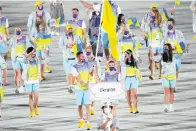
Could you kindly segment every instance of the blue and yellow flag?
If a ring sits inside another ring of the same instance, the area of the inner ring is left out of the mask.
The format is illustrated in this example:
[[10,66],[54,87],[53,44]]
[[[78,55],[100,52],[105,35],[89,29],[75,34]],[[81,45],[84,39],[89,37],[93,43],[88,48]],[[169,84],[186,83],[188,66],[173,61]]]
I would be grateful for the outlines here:
[[119,59],[118,44],[118,42],[116,32],[116,17],[113,13],[112,11],[112,7],[109,1],[110,0],[105,0],[103,1],[102,14],[102,28],[107,32],[108,36],[109,44],[112,57],[117,60]]
[[51,37],[50,33],[49,35],[40,35],[38,41],[43,44],[50,44],[52,40]]
[[132,27],[136,27],[135,28],[140,26],[139,22],[138,22],[136,17],[130,17],[127,21],[128,25]]
[[33,41],[33,42],[36,47],[36,49],[41,50],[43,50],[52,42],[51,35],[39,35],[39,38],[35,41]]
[[169,18],[170,18],[166,9],[164,7],[163,9],[162,16],[165,22],[166,21],[167,22]]
[[56,25],[59,26],[59,25],[64,23],[64,16],[60,16],[62,17],[58,17],[56,20]]

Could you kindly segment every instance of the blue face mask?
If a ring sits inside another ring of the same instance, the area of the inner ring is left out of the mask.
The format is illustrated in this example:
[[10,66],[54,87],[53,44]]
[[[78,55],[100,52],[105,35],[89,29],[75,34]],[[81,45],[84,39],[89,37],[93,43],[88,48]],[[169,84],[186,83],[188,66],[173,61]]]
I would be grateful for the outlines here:
[[91,52],[86,52],[86,56],[90,56],[91,54]]
[[73,35],[73,32],[68,32],[68,35],[71,36]]
[[45,8],[43,6],[39,7],[41,6],[38,7],[39,10],[43,10]]
[[115,67],[109,67],[109,70],[112,71],[116,71]]
[[21,35],[21,31],[16,31],[16,35]]
[[126,23],[125,19],[123,19],[120,21],[124,24],[126,24]]
[[129,33],[129,31],[126,31],[125,30],[124,35],[128,35]]
[[151,19],[154,20],[155,20],[156,17],[155,16],[151,16]]
[[37,21],[36,24],[39,25],[42,23],[39,21]]
[[173,29],[173,26],[172,25],[168,25],[168,29],[171,30]]
[[77,18],[78,16],[78,14],[73,14],[73,18]]
[[163,49],[165,50],[162,52],[167,53],[170,51],[168,49]]

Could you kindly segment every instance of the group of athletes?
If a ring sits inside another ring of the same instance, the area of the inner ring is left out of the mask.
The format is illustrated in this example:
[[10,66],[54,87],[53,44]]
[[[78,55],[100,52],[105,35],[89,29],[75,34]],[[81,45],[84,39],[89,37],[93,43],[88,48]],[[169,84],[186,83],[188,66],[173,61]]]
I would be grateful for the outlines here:
[[[87,8],[86,12],[89,17],[89,29],[87,32],[87,26],[84,20],[79,19],[79,11],[76,7],[72,9],[73,18],[65,22],[63,10],[63,1],[57,0],[50,0],[50,14],[44,8],[44,2],[40,1],[36,1],[35,6],[36,10],[29,15],[27,26],[28,32],[28,36],[23,35],[22,29],[18,25],[15,29],[14,36],[10,37],[8,26],[8,19],[2,15],[2,9],[0,6],[0,66],[2,71],[1,76],[1,83],[4,87],[7,83],[7,70],[5,65],[8,52],[10,50],[11,58],[15,74],[16,94],[27,92],[29,97],[30,116],[39,115],[38,102],[39,104],[39,97],[40,81],[45,80],[44,73],[52,73],[49,66],[51,35],[60,35],[59,43],[59,47],[62,51],[63,59],[63,65],[70,93],[75,93],[80,121],[77,127],[82,128],[86,123],[86,129],[91,130],[90,119],[90,115],[94,115],[94,102],[90,95],[90,87],[99,82],[122,82],[126,93],[127,104],[129,108],[129,112],[135,114],[139,113],[138,108],[137,90],[139,86],[139,80],[143,77],[139,68],[142,61],[139,54],[139,50],[143,44],[148,47],[149,68],[151,72],[149,79],[154,81],[155,77],[155,69],[159,69],[158,79],[161,79],[164,90],[164,112],[170,112],[174,111],[173,105],[174,101],[174,92],[176,87],[176,83],[181,65],[181,59],[183,55],[189,47],[189,44],[185,44],[185,40],[182,32],[175,28],[175,21],[173,17],[175,14],[175,8],[170,12],[165,9],[159,9],[157,5],[152,4],[148,13],[145,14],[140,25],[135,17],[127,19],[121,11],[120,7],[114,3],[110,1],[113,13],[117,17],[116,22],[116,33],[118,41],[119,60],[112,59],[107,32],[101,28],[101,22],[102,4],[91,4],[82,0],[79,1]],[[116,110],[118,103],[117,99],[110,102],[109,109],[107,104],[102,106],[103,114],[98,124],[98,130],[104,130],[110,128],[114,131],[118,128],[118,122]],[[0,86],[0,117],[1,115],[1,103],[3,100],[3,88]],[[132,28],[141,30],[141,34],[139,37],[131,32]],[[86,106],[86,119],[84,119],[82,106]],[[106,65],[103,70],[101,65],[105,62],[102,58],[104,55],[106,59]],[[195,4],[192,4],[192,11],[195,12]],[[65,28],[63,32],[59,32],[61,28]],[[64,23],[64,26],[59,26]],[[165,17],[161,14],[164,13]]]

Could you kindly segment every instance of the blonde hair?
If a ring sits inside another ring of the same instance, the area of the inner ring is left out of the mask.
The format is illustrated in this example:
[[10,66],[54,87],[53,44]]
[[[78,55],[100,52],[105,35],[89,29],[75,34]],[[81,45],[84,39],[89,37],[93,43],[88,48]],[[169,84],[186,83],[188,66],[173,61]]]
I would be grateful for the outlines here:
[[153,12],[155,13],[155,17],[158,24],[160,26],[162,22],[162,16],[160,14],[158,9],[156,8],[152,8],[154,9]]

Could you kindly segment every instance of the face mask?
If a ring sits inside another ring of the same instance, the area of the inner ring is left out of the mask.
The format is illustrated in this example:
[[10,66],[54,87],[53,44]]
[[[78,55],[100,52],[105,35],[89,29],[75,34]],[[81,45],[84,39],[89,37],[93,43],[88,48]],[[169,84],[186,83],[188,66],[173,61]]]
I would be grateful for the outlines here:
[[165,50],[162,52],[167,53],[170,51],[168,49],[163,49]]
[[124,24],[126,24],[125,19],[123,19],[120,21]]
[[104,108],[104,113],[106,114],[111,113],[111,108],[109,108],[109,112],[107,108]]
[[83,63],[85,60],[86,59],[83,59],[79,60]]
[[109,67],[109,70],[112,71],[116,71],[115,67]]
[[68,32],[68,35],[71,36],[73,35],[73,32]]
[[37,55],[32,55],[32,58],[35,58],[36,56]]
[[39,10],[43,10],[45,8],[43,6],[39,7],[41,6],[38,7]]
[[154,20],[155,20],[155,16],[151,16],[151,19]]
[[91,54],[91,52],[86,52],[86,56],[90,56]]
[[16,31],[16,35],[20,35],[21,33],[21,31]]
[[171,30],[173,29],[173,26],[172,25],[168,25],[168,29]]
[[73,14],[73,18],[77,18],[78,16],[78,14]]
[[99,12],[95,12],[98,17],[100,13]]
[[125,30],[124,35],[128,35],[129,33],[129,31],[126,31]]
[[36,24],[39,25],[42,23],[39,21],[37,21]]

